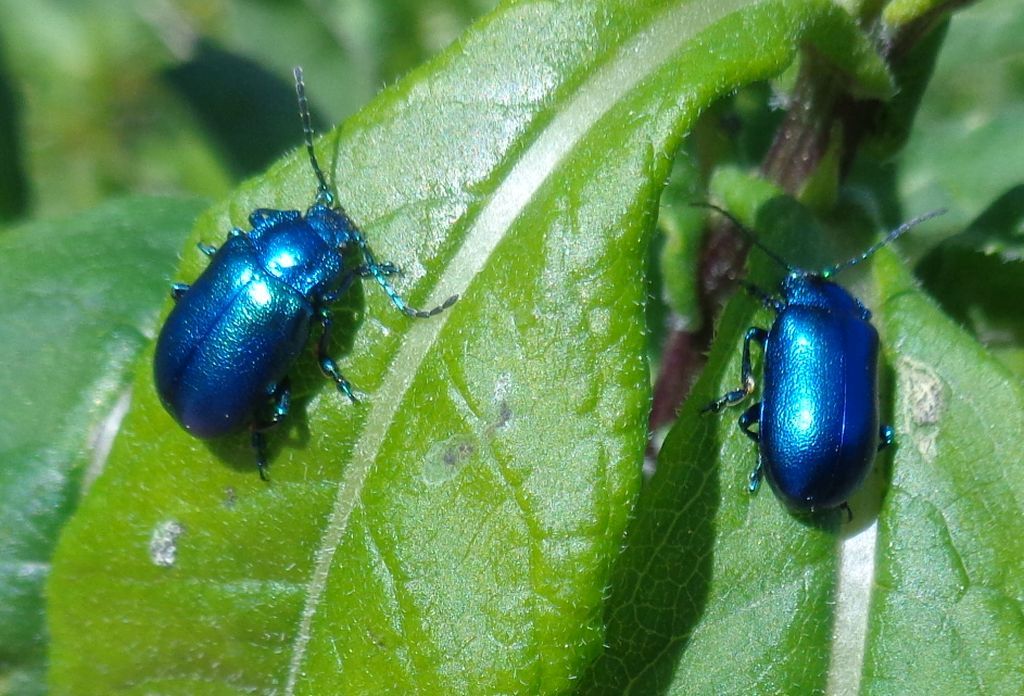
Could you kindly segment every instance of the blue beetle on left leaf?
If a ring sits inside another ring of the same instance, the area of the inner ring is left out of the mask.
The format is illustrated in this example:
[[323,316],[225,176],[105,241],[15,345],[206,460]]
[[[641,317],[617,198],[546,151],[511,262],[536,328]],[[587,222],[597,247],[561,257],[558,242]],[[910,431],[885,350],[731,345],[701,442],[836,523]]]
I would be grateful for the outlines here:
[[[315,201],[307,211],[258,209],[248,217],[252,230],[232,229],[222,247],[199,246],[212,262],[192,285],[174,284],[171,293],[176,302],[160,332],[154,358],[154,382],[163,405],[184,429],[198,438],[214,438],[249,428],[261,478],[267,479],[266,431],[288,415],[290,400],[289,371],[309,340],[314,321],[322,326],[317,348],[319,366],[345,396],[356,402],[352,388],[327,352],[332,321],[329,305],[343,295],[356,278],[371,277],[378,282],[398,309],[410,317],[427,318],[453,305],[457,295],[426,312],[409,307],[386,279],[399,271],[392,263],[378,263],[361,231],[334,200],[314,154],[309,112],[300,68],[295,68],[295,81],[307,152],[318,186]],[[350,254],[358,254],[359,264],[349,264]]]

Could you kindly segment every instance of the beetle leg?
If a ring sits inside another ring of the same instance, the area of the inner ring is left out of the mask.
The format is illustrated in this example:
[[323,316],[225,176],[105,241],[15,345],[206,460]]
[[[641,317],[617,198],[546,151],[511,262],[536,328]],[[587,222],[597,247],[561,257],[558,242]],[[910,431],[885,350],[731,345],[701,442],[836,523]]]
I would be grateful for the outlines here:
[[267,462],[266,439],[264,433],[259,430],[253,429],[251,433],[251,444],[256,454],[258,469],[261,480],[266,481],[270,480],[267,474]]
[[213,245],[206,244],[202,242],[198,242],[196,246],[202,253],[211,258],[217,251],[217,247]]
[[374,278],[386,293],[396,308],[408,316],[416,318],[427,318],[433,316],[450,307],[458,300],[458,295],[452,295],[441,304],[429,310],[421,310],[408,306],[404,300],[388,281],[386,276],[392,274],[391,270],[398,271],[397,267],[390,262],[381,263],[377,261],[364,236],[359,231],[353,231],[352,236],[362,251],[365,263],[359,268],[363,269],[362,275]]
[[251,433],[251,445],[256,454],[257,461],[257,465],[261,480],[267,481],[268,477],[266,473],[267,465],[266,440],[264,435],[260,430],[253,429]]
[[753,375],[750,350],[750,344],[755,341],[763,346],[767,338],[767,331],[758,327],[750,327],[745,335],[742,354],[741,369],[741,376],[742,384],[740,388],[730,391],[713,401],[703,408],[702,412],[718,412],[727,406],[731,406],[741,402],[754,391],[756,385]]
[[183,283],[173,283],[171,287],[171,295],[172,299],[176,301],[180,299],[190,289],[190,285]]
[[359,401],[354,394],[350,383],[342,374],[334,361],[328,354],[329,337],[332,320],[329,310],[325,307],[318,311],[317,317],[321,324],[322,329],[318,345],[318,362],[322,372],[334,381],[339,391],[350,399],[354,404]]
[[763,469],[762,462],[759,455],[758,462],[756,466],[749,475],[748,482],[748,493],[753,494],[759,490],[761,484]]
[[259,422],[258,427],[261,430],[266,430],[280,423],[287,415],[290,409],[290,382],[288,378],[285,378],[276,386],[270,395],[273,401],[272,409],[268,419]]
[[267,473],[267,457],[265,432],[280,423],[286,416],[290,409],[290,381],[286,378],[275,386],[270,396],[273,401],[269,416],[264,419],[259,419],[252,424],[251,443],[256,454],[257,465],[261,479],[265,481],[269,480]]
[[[319,305],[326,306],[334,302],[348,291],[357,275],[359,275],[358,268],[356,271],[346,274],[339,285],[336,289],[321,296],[318,302]],[[319,320],[319,312],[318,317]]]
[[880,426],[878,452],[892,445],[894,441],[895,437],[893,428],[889,425]]
[[753,404],[745,410],[738,420],[739,426],[742,432],[755,442],[759,442],[759,432],[750,430],[750,425],[759,424],[761,406],[760,402]]
[[[759,424],[761,404],[759,402],[752,405],[745,410],[738,420],[738,424],[742,432],[755,442],[759,442],[759,432],[750,431],[750,425]],[[750,473],[748,480],[748,490],[751,494],[756,493],[760,486],[762,475],[762,464],[759,451],[758,456],[758,463],[754,470]]]
[[847,501],[845,501],[839,505],[837,509],[845,510],[848,516],[847,523],[852,522],[853,518],[853,514],[852,510]]

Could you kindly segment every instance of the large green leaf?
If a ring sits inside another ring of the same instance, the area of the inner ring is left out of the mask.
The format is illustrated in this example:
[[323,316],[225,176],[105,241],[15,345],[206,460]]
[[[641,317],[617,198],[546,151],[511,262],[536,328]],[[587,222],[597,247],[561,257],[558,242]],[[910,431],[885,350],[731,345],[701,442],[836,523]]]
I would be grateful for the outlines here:
[[[134,191],[188,192],[217,198],[227,195],[239,176],[251,176],[281,155],[284,132],[268,130],[283,116],[294,118],[294,104],[276,102],[278,89],[288,93],[292,67],[303,64],[312,83],[335,79],[335,88],[312,95],[313,110],[338,120],[358,110],[381,88],[448,44],[473,19],[495,3],[491,0],[346,0],[339,2],[282,2],[278,0],[218,0],[213,3],[86,0],[39,0],[30,3],[0,2],[0,48],[5,56],[0,92],[0,219],[23,212],[29,203],[36,213],[50,216],[87,209],[110,197]],[[9,82],[16,108],[8,108],[3,83]]]
[[0,428],[0,693],[43,693],[46,645],[43,592],[59,530],[77,504],[79,488],[92,455],[102,459],[109,428],[116,428],[116,403],[125,395],[135,360],[154,335],[159,311],[167,294],[167,283],[181,244],[200,209],[196,201],[176,199],[119,200],[77,217],[16,226],[0,233],[0,297],[0,389],[6,404]]
[[[888,75],[840,9],[824,1],[514,2],[501,6],[434,62],[392,88],[320,144],[320,153],[350,214],[363,224],[379,255],[405,268],[400,287],[415,304],[430,305],[457,291],[463,298],[450,312],[416,323],[394,311],[379,291],[367,288],[366,311],[350,318],[339,361],[364,400],[353,407],[320,380],[303,379],[301,392],[313,392],[274,439],[270,484],[258,480],[245,435],[207,444],[188,438],[159,406],[145,364],[135,386],[137,396],[105,470],[63,536],[50,588],[53,641],[51,683],[54,693],[397,692],[552,692],[566,689],[602,645],[602,598],[639,482],[649,397],[643,328],[643,267],[657,196],[681,137],[701,107],[737,85],[774,74],[788,65],[800,43],[813,40],[868,92],[885,92]],[[299,152],[202,219],[195,234],[212,243],[256,207],[294,207],[309,204],[314,182]],[[204,259],[192,250],[180,274],[194,278]]]

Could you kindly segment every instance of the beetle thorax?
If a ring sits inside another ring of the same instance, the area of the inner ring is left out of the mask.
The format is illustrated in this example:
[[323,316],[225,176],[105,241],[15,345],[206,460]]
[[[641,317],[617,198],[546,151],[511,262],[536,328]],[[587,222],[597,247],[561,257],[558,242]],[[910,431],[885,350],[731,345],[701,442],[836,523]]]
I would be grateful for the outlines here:
[[338,250],[328,245],[303,219],[298,224],[284,225],[270,230],[255,241],[258,254],[267,272],[286,283],[298,292],[308,297],[319,293],[336,283],[342,270],[342,258]]

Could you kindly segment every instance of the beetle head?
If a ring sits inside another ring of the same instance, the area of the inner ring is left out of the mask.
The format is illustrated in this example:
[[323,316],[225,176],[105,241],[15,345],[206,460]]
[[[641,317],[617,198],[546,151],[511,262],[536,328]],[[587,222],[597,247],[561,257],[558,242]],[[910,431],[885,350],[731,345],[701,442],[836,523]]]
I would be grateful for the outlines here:
[[316,202],[307,210],[305,218],[311,230],[325,242],[331,249],[343,250],[352,242],[357,231],[353,222],[341,208],[332,207]]

